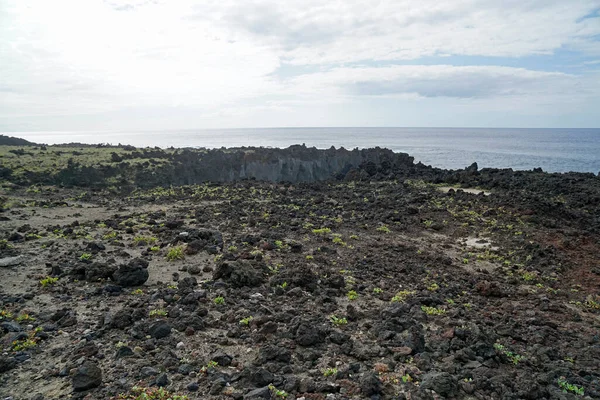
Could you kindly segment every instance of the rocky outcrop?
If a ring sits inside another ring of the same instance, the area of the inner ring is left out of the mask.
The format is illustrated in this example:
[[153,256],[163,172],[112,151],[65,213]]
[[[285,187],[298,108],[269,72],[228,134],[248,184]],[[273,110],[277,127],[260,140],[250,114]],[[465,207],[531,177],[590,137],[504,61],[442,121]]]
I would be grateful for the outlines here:
[[413,158],[404,153],[395,153],[390,150],[378,148],[349,151],[343,148],[322,150],[296,145],[285,149],[251,148],[200,151],[187,149],[178,154],[174,155],[171,163],[157,170],[150,171],[140,168],[136,175],[136,184],[146,186],[154,186],[166,182],[176,185],[210,182],[229,182],[246,179],[252,179],[277,182],[283,181],[292,183],[321,181],[334,178],[342,178],[354,170],[369,168],[374,171],[398,169],[407,169],[413,167]]

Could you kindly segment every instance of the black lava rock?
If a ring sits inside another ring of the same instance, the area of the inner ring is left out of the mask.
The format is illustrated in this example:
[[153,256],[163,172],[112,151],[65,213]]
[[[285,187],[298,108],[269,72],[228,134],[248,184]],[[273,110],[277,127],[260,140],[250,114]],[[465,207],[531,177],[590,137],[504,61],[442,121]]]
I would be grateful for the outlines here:
[[149,327],[149,334],[154,338],[158,339],[166,337],[170,335],[172,328],[166,321],[158,321],[154,323]]
[[78,368],[74,376],[72,382],[74,391],[77,392],[88,390],[100,386],[102,382],[102,372],[100,368],[95,364],[91,362],[86,361]]

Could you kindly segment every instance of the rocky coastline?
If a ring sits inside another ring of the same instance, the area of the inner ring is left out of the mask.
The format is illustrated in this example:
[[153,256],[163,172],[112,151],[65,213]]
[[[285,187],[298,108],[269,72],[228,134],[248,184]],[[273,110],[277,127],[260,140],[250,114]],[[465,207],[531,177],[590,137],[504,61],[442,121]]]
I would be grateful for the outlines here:
[[481,169],[475,164],[461,170],[441,170],[417,163],[408,155],[380,148],[360,150],[306,148],[170,149],[78,145],[48,146],[0,141],[0,346],[0,398],[17,400],[92,399],[584,399],[600,398],[600,177],[593,174]]

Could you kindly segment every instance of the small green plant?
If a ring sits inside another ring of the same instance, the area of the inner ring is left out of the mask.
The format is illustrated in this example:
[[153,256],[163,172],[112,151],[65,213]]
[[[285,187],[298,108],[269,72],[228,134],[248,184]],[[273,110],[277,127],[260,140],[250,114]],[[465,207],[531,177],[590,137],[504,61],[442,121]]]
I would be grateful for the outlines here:
[[382,289],[378,287],[377,287],[373,289],[373,293],[378,294],[383,293],[383,289]]
[[254,318],[251,316],[244,318],[239,321],[239,324],[242,325],[249,325],[250,321]]
[[334,237],[332,241],[333,243],[344,247],[348,245],[343,241],[341,237],[337,236],[335,237]]
[[166,310],[162,309],[152,309],[154,310],[150,310],[149,315],[151,317],[165,317],[169,314],[168,313]]
[[280,264],[277,264],[273,265],[269,265],[268,268],[271,274],[275,275],[275,274],[279,273],[279,270],[282,265]]
[[391,232],[391,230],[386,226],[388,225],[382,225],[376,229],[377,231],[381,232],[386,233],[386,234]]
[[314,259],[314,256],[310,255],[306,255],[306,260],[307,260],[309,261]]
[[80,256],[80,260],[82,261],[86,261],[90,260],[93,256],[92,254],[88,253],[84,253]]
[[321,228],[317,229],[314,229],[313,228],[312,233],[319,235],[323,235],[328,234],[332,231],[331,230],[330,228]]
[[208,371],[209,370],[216,368],[218,365],[217,361],[211,360],[204,366],[200,369],[200,372],[204,374],[206,374]]
[[397,292],[396,295],[392,297],[391,302],[404,302],[409,296],[414,294],[415,292],[416,291],[404,290],[403,291]]
[[104,235],[103,234],[103,239],[106,240],[112,240],[117,238],[117,233],[116,231],[112,231],[108,233]]
[[287,288],[288,284],[285,280],[283,283],[279,285],[279,287],[285,290]]
[[146,236],[137,236],[133,239],[135,244],[138,245],[142,244],[144,245],[148,245],[156,243],[157,239],[156,237]]
[[428,228],[432,226],[433,225],[433,221],[431,220],[425,220],[423,223],[425,226],[426,227]]
[[7,319],[11,319],[13,316],[11,312],[6,310],[0,310],[0,321]]
[[219,297],[214,298],[213,302],[217,305],[221,305],[225,304],[225,299],[221,296],[217,296]]
[[337,368],[327,368],[323,370],[322,369],[323,376],[326,377],[328,377],[337,374],[338,371]]
[[48,287],[46,286],[51,286],[55,284],[58,280],[58,279],[56,276],[55,278],[47,276],[47,277],[41,280],[40,281],[41,286],[44,288]]
[[143,290],[138,288],[138,289],[133,290],[131,293],[133,295],[141,295],[143,294]]
[[584,394],[584,388],[576,385],[572,384],[569,383],[564,376],[561,376],[558,380],[557,382],[559,387],[561,388],[564,393],[571,392],[578,395],[583,396]]
[[175,394],[169,392],[163,388],[159,388],[155,387],[151,388],[141,387],[134,386],[129,394],[120,394],[118,397],[114,397],[110,400],[187,400],[190,398],[188,396]]
[[169,249],[166,256],[167,261],[171,261],[182,260],[185,258],[182,247],[181,246],[177,246]]
[[522,276],[523,280],[528,281],[532,281],[536,278],[536,274],[530,272],[524,271],[522,274]]
[[276,398],[279,398],[284,399],[288,397],[288,394],[283,390],[279,390],[272,384],[271,383],[268,387],[272,393]]
[[274,243],[277,249],[279,249],[283,248],[284,244],[283,245],[283,241],[279,240],[276,240]]
[[442,315],[446,313],[446,310],[444,309],[434,307],[430,307],[422,305],[420,309],[428,315]]
[[352,301],[358,299],[358,295],[356,291],[352,290],[347,293],[347,298]]
[[437,291],[439,289],[439,285],[438,284],[434,282],[434,283],[431,284],[431,285],[427,287],[427,290],[432,291]]
[[250,254],[252,257],[263,256],[263,252],[261,250],[255,249],[257,250],[252,250],[250,253]]
[[238,251],[238,250],[237,246],[233,245],[231,245],[228,247],[228,251],[234,253]]
[[37,343],[32,337],[34,335],[29,335],[31,336],[26,339],[13,341],[12,344],[12,349],[15,351],[21,351],[29,349],[34,347],[38,344]]
[[588,308],[598,310],[600,310],[600,301],[597,301],[593,299],[591,295],[587,297],[585,303],[584,301],[584,305]]
[[445,300],[447,304],[452,305],[456,304],[455,303],[455,301],[453,299],[449,298]]
[[35,321],[35,317],[34,319],[30,314],[27,313],[23,313],[18,316],[17,317],[15,320],[20,323],[20,322]]
[[338,326],[347,325],[348,322],[346,318],[338,318],[337,316],[333,315],[330,316],[330,320],[334,325]]
[[401,377],[403,383],[413,382],[413,378],[408,374],[406,374],[402,376],[402,379]]
[[504,345],[495,342],[494,347],[499,353],[503,354],[515,365],[517,365],[520,361],[524,360],[522,356],[507,350]]
[[359,236],[355,234],[351,235],[348,237],[353,240],[359,240]]

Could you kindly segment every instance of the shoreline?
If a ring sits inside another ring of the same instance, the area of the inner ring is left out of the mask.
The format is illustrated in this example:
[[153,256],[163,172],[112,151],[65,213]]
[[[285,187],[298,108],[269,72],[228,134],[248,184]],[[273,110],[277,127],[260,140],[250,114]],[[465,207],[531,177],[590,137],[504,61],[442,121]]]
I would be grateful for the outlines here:
[[[31,393],[27,400],[51,398],[96,399],[132,398],[161,388],[184,399],[293,399],[431,398],[503,397],[562,399],[565,381],[592,398],[600,396],[598,327],[600,315],[600,179],[592,174],[565,174],[479,169],[475,164],[463,170],[447,171],[415,164],[410,156],[381,149],[349,151],[305,148],[201,151],[124,148],[13,148],[0,171],[0,270],[0,316],[1,320],[0,397]],[[277,172],[268,182],[240,177],[240,171],[267,174]],[[211,182],[210,178],[227,178],[226,182]]]

